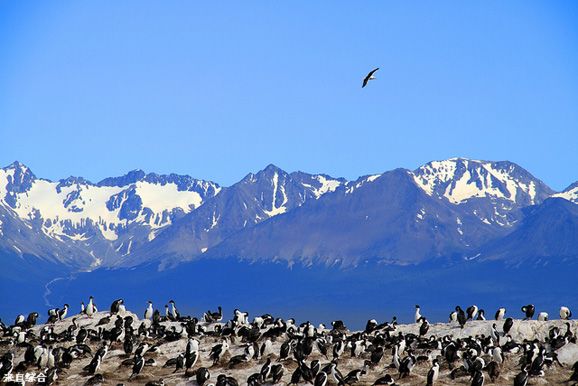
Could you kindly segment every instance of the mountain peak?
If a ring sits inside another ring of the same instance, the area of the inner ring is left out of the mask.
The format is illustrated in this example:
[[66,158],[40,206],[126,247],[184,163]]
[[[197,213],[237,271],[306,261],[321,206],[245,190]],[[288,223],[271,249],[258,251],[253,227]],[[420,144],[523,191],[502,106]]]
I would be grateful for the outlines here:
[[2,169],[7,170],[21,170],[24,172],[26,172],[28,170],[30,170],[26,165],[17,160],[16,160],[4,168]]
[[267,165],[262,171],[263,172],[268,173],[266,174],[277,172],[285,173],[286,172],[277,166],[271,163]]
[[551,189],[520,166],[510,161],[502,161],[494,162],[490,161],[472,160],[464,158],[451,158],[446,160],[429,162],[414,171],[415,181],[428,195],[436,195],[447,199],[454,204],[460,204],[470,199],[483,197],[508,200],[517,203],[521,200],[525,204],[533,204],[541,201],[553,193]]
[[269,164],[263,169],[255,173],[249,173],[239,182],[244,183],[254,183],[258,182],[263,179],[268,180],[274,178],[274,174],[281,175],[287,175],[288,173],[273,164]]
[[576,204],[578,204],[578,181],[569,186],[563,191],[559,193],[553,195],[553,197],[557,197],[566,199],[567,200]]
[[112,177],[106,178],[96,184],[99,186],[119,186],[119,187],[128,185],[134,183],[143,179],[146,177],[146,173],[140,169],[135,169],[122,176],[116,177]]

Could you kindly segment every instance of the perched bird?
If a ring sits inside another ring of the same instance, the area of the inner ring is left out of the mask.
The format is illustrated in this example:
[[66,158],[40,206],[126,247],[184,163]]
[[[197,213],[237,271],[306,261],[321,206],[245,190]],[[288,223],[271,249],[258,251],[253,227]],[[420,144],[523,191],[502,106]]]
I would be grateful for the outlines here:
[[415,307],[415,313],[414,317],[415,323],[419,323],[421,320],[422,316],[420,312],[420,307],[421,306],[417,305]]
[[363,80],[362,88],[363,88],[367,85],[370,80],[372,80],[377,79],[374,77],[374,73],[379,70],[379,67],[370,71]]
[[513,319],[508,317],[504,323],[503,328],[504,335],[507,335],[511,329],[513,325]]
[[342,385],[352,385],[360,381],[362,375],[366,373],[364,369],[355,369],[351,371],[346,375],[342,379],[339,384]]
[[111,315],[114,315],[120,312],[121,308],[121,306],[124,302],[124,300],[122,299],[118,299],[112,302],[114,303],[111,304],[110,311]]
[[461,328],[465,328],[464,327],[467,321],[466,315],[464,311],[462,310],[460,306],[456,306],[457,320],[459,323]]
[[524,320],[530,320],[533,318],[535,311],[535,306],[532,304],[531,304],[521,307],[522,313],[523,311],[525,315]]
[[89,299],[89,303],[86,305],[85,312],[87,316],[92,317],[92,315],[98,311],[96,305],[94,304],[94,300],[93,296],[90,296]]
[[276,364],[271,367],[271,371],[272,383],[276,384],[280,382],[282,378],[284,373],[284,369],[282,365],[280,364]]
[[180,318],[180,314],[178,311],[174,300],[170,300],[169,303],[170,307],[169,311],[168,316],[171,321],[178,321]]
[[521,372],[517,374],[514,380],[514,386],[526,386],[528,383],[529,374],[528,373],[528,368],[526,365],[522,365]]
[[503,320],[504,316],[506,312],[506,309],[503,307],[502,307],[498,309],[495,314],[495,320]]
[[478,312],[478,307],[475,305],[466,308],[467,318],[469,320],[474,320]]
[[491,361],[485,368],[485,369],[490,377],[491,382],[495,382],[498,377],[499,377],[500,373],[500,364],[499,364],[495,361]]
[[564,306],[562,306],[559,313],[560,315],[560,319],[564,320],[568,320],[572,317],[572,313],[568,307]]
[[143,357],[137,354],[134,359],[134,363],[131,376],[130,375],[129,380],[133,379],[136,376],[141,372],[145,364]]
[[199,386],[203,386],[210,378],[211,376],[209,371],[210,370],[205,367],[200,367],[196,372],[196,380]]
[[314,385],[315,386],[326,386],[328,383],[328,375],[324,372],[320,372],[320,374],[319,372],[315,378]]
[[153,314],[153,308],[152,301],[149,300],[147,303],[148,303],[147,307],[144,313],[144,319],[148,319],[149,320],[152,318]]
[[412,370],[415,366],[416,362],[416,358],[415,357],[412,353],[408,353],[410,354],[402,360],[400,364],[399,371],[399,377],[402,378],[406,377],[410,375]]
[[483,386],[484,384],[485,378],[483,373],[481,370],[477,370],[474,374],[472,378],[471,386]]
[[209,357],[213,361],[213,365],[217,364],[221,358],[224,353],[228,351],[229,347],[228,343],[224,338],[221,343],[214,346],[212,348],[210,352]]
[[377,379],[372,385],[373,386],[392,385],[395,383],[392,376],[388,374],[385,375]]
[[188,370],[193,368],[199,359],[199,352],[197,351],[193,351],[193,352],[186,354],[185,355],[185,377],[188,373],[190,371]]
[[222,311],[222,307],[218,305],[218,311],[216,312],[207,311],[204,315],[205,322],[210,323],[219,322],[222,320],[223,316]]
[[485,313],[486,312],[482,309],[481,308],[478,312],[478,314],[476,320],[486,320]]
[[57,315],[58,313],[58,319],[60,320],[64,320],[66,317],[68,312],[69,306],[68,304],[64,304],[63,308],[59,310],[58,309]]
[[433,359],[433,364],[432,366],[428,372],[427,377],[427,382],[426,386],[433,386],[435,381],[438,379],[439,375],[439,363],[437,359]]
[[422,323],[420,326],[419,333],[420,337],[426,335],[429,329],[429,323],[425,317],[421,317]]

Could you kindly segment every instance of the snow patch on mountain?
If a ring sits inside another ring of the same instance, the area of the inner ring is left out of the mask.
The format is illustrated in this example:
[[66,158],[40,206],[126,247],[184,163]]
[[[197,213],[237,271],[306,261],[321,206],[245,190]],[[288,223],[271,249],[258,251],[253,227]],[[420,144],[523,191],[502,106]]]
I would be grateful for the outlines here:
[[330,179],[322,175],[318,175],[314,178],[320,183],[321,187],[317,188],[311,185],[304,183],[302,183],[303,186],[311,190],[316,199],[320,197],[326,193],[335,191],[338,187],[342,185],[341,181],[334,179]]
[[503,199],[515,202],[520,193],[528,195],[531,204],[535,204],[536,196],[536,185],[534,181],[526,181],[517,175],[516,165],[509,163],[501,163],[455,158],[442,161],[434,161],[420,167],[414,173],[414,181],[430,196],[437,194],[444,197],[449,201],[455,204],[460,204],[472,198],[487,197]]
[[192,191],[179,191],[177,185],[173,183],[168,183],[165,185],[159,185],[141,181],[136,183],[136,192],[141,198],[144,207],[151,209],[154,213],[161,213],[166,210],[170,211],[176,208],[179,208],[186,212],[196,208],[202,204],[203,200],[199,193]]
[[[14,164],[0,170],[0,204],[11,208],[23,220],[41,223],[40,228],[43,233],[60,241],[64,241],[63,237],[76,241],[86,240],[86,226],[94,226],[106,240],[113,241],[118,239],[120,230],[133,223],[155,228],[165,227],[171,223],[172,212],[176,210],[186,214],[202,205],[204,199],[218,193],[221,189],[216,184],[192,179],[187,176],[171,175],[167,177],[154,174],[147,175],[134,172],[128,174],[131,178],[112,178],[110,183],[103,182],[95,185],[81,178],[72,177],[58,182],[34,178],[28,168],[21,164]],[[129,185],[114,185],[119,182],[129,182]]]
[[[267,216],[272,217],[286,212],[288,210],[285,206],[288,201],[287,195],[285,189],[283,185],[279,186],[279,173],[275,172],[272,179],[273,190],[271,208],[270,210],[264,210],[264,212]],[[282,197],[282,203],[277,207],[277,198],[279,192]]]
[[576,204],[578,204],[578,181],[570,186],[562,192],[553,195],[552,197],[557,197],[565,199]]
[[371,183],[378,179],[378,178],[382,176],[382,174],[374,174],[376,175],[371,175],[363,177],[359,179],[348,184],[347,183],[348,186],[346,190],[346,194],[350,194],[354,192],[357,188],[358,189],[367,183]]

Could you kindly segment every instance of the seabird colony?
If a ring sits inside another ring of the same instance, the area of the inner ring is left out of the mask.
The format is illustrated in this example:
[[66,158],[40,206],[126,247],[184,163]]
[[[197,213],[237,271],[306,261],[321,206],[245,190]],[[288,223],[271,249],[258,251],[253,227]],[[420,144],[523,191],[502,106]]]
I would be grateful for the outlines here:
[[364,331],[350,331],[341,320],[333,321],[330,328],[307,321],[299,324],[293,319],[283,319],[266,314],[250,318],[248,313],[235,309],[230,320],[223,322],[223,310],[207,311],[200,318],[180,314],[173,299],[165,307],[164,315],[149,301],[144,309],[143,320],[126,309],[123,299],[114,300],[109,311],[99,312],[92,296],[86,306],[82,303],[80,313],[72,316],[69,305],[48,310],[47,324],[37,326],[38,312],[18,316],[11,326],[0,321],[0,379],[7,384],[17,384],[22,374],[43,374],[39,384],[144,384],[148,386],[169,384],[230,386],[239,385],[379,385],[469,384],[479,386],[488,383],[524,386],[534,378],[578,383],[578,362],[563,366],[558,355],[572,346],[576,357],[576,323],[570,320],[573,313],[566,307],[560,307],[560,320],[549,321],[546,313],[538,313],[539,321],[533,320],[536,308],[532,304],[521,307],[521,318],[506,317],[506,309],[502,307],[495,312],[493,320],[485,322],[485,311],[472,304],[464,310],[458,305],[450,314],[448,323],[431,324],[418,304],[415,308],[415,323],[401,326],[396,319],[380,323],[374,319],[368,320]]

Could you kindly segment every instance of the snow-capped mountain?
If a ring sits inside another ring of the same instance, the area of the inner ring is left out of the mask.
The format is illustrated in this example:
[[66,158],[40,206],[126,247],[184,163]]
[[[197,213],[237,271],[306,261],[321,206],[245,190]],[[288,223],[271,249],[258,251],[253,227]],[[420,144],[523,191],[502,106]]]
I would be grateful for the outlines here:
[[250,173],[237,183],[227,188],[196,210],[181,218],[144,248],[120,263],[120,265],[135,265],[146,261],[167,259],[172,263],[190,259],[204,253],[233,234],[243,229],[252,227],[275,216],[289,212],[308,201],[315,200],[345,184],[346,180],[333,178],[326,175],[313,175],[301,172],[290,174],[273,165],[269,165],[264,169],[256,173]]
[[[569,203],[578,203],[578,183],[557,194],[519,165],[506,161],[495,162],[453,158],[442,161],[433,161],[413,171],[402,169],[362,177],[354,181],[301,172],[288,173],[273,165],[246,176],[239,182],[224,188],[215,183],[175,174],[161,175],[136,170],[119,177],[113,177],[94,183],[80,177],[71,177],[58,181],[37,178],[27,166],[16,162],[0,170],[0,249],[20,256],[27,255],[86,269],[98,267],[123,267],[154,263],[165,267],[201,257],[231,257],[294,262],[354,265],[365,260],[374,260],[394,264],[418,263],[432,259],[474,259],[498,248],[486,246],[508,237],[515,237],[517,230],[527,226],[531,208],[544,208],[540,218],[545,218],[556,206],[545,205],[549,197],[565,199]],[[537,239],[553,243],[553,238]],[[539,228],[534,226],[525,235]]]
[[572,184],[563,191],[559,193],[554,194],[553,197],[559,197],[567,200],[572,202],[576,204],[578,204],[578,181]]
[[194,179],[188,176],[147,174],[139,170],[130,172],[125,176],[106,179],[96,184],[82,178],[72,177],[55,182],[36,177],[29,168],[18,162],[0,170],[0,205],[15,215],[38,234],[40,240],[44,236],[65,244],[76,244],[92,256],[96,265],[106,262],[111,262],[130,252],[133,246],[153,238],[159,230],[169,225],[176,219],[199,207],[207,199],[217,194],[221,188],[215,183]]
[[207,253],[211,257],[240,257],[253,260],[268,259],[272,258],[289,262],[302,262],[307,265],[317,262],[347,266],[356,265],[368,259],[400,264],[415,263],[429,257],[439,257],[449,250],[462,252],[467,249],[467,243],[463,241],[452,224],[456,216],[451,207],[427,195],[414,183],[412,174],[408,170],[399,169],[377,176],[367,176],[344,185],[331,194],[325,195],[316,202],[309,202],[287,214],[238,232]]
[[414,171],[414,180],[428,195],[440,198],[456,205],[461,205],[463,211],[473,214],[485,223],[507,227],[511,227],[519,218],[518,209],[530,205],[538,204],[554,193],[548,186],[520,166],[508,161],[494,162],[453,158],[442,161],[434,161],[426,164]]
[[520,166],[508,161],[493,162],[455,158],[446,160],[429,162],[414,171],[415,181],[427,194],[445,198],[449,201],[456,204],[463,203],[473,198],[486,198],[506,200],[522,206],[535,204],[550,196],[553,192],[546,185]]

